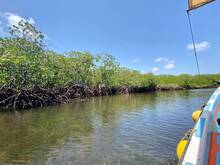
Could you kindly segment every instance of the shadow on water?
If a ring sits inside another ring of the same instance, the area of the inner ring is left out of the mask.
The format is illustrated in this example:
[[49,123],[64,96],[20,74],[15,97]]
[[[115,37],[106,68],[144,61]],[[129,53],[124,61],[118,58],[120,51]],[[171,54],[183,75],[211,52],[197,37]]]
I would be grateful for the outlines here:
[[179,140],[187,130],[193,126],[191,119],[191,113],[203,104],[203,100],[208,100],[214,89],[204,89],[202,90],[156,92],[141,94],[122,95],[96,98],[92,98],[82,101],[76,100],[69,104],[44,108],[36,110],[13,113],[1,113],[0,116],[0,164],[51,164],[55,165],[66,164],[98,165],[107,164],[126,164],[130,165],[134,164],[165,165],[177,164],[176,160],[174,161],[176,146]]

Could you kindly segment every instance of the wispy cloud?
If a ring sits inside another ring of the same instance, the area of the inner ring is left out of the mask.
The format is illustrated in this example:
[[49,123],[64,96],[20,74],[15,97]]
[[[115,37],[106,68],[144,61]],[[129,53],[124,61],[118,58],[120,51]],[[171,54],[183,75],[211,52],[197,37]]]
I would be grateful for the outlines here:
[[135,63],[136,63],[140,61],[141,60],[137,58],[135,59],[134,59],[130,62]]
[[176,68],[175,67],[175,60],[172,60],[166,57],[157,57],[159,58],[155,59],[155,62],[158,63],[162,63],[164,65],[164,69],[168,70]]
[[169,63],[167,64],[163,67],[167,70],[169,70],[175,68],[175,64],[173,63]]
[[[207,50],[209,48],[210,48],[211,43],[206,41],[202,41],[204,42],[196,43],[195,46],[197,51],[200,52]],[[187,45],[187,49],[189,50],[193,50],[194,48],[193,44],[191,43]]]
[[152,72],[155,73],[159,72],[160,70],[161,69],[157,67],[153,67],[155,68],[152,68]]
[[155,59],[155,62],[167,62],[168,60],[168,58],[166,57],[157,57],[159,58]]

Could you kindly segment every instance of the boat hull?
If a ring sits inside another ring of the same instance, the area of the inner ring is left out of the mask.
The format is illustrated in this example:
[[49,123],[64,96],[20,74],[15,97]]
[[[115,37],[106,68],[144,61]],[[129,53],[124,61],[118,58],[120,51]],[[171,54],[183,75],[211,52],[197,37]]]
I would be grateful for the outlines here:
[[208,102],[205,107],[199,119],[195,125],[190,138],[188,146],[187,146],[183,155],[180,160],[179,165],[220,165],[220,88],[218,88],[213,94]]

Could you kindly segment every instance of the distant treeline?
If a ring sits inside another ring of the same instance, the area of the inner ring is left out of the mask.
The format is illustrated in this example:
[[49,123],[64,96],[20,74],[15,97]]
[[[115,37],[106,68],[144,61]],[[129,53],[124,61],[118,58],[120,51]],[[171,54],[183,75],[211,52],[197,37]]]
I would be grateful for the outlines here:
[[23,109],[37,106],[41,106],[65,102],[77,97],[98,96],[120,93],[138,92],[153,91],[159,89],[182,89],[199,88],[212,87],[217,85],[217,81],[220,80],[220,74],[208,75],[197,75],[195,76],[184,74],[178,76],[166,75],[153,75],[152,73],[144,74],[138,71],[122,67],[119,65],[114,56],[107,54],[103,54],[93,55],[88,52],[81,52],[71,51],[62,54],[46,50],[43,41],[44,37],[42,33],[37,30],[33,25],[28,22],[21,21],[18,26],[13,26],[10,30],[10,37],[6,38],[0,38],[0,109]]

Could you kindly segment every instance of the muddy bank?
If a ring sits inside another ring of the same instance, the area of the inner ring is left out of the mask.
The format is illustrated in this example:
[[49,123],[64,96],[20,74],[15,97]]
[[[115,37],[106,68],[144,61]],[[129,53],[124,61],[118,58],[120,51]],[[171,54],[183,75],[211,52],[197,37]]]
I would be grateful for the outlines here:
[[[90,87],[78,85],[72,85],[74,86],[50,88],[35,86],[31,88],[27,89],[22,89],[18,90],[11,87],[6,86],[0,87],[0,111],[19,110],[52,105],[65,103],[69,103],[73,99],[78,98],[82,99],[87,97],[115,95],[116,94],[141,93],[153,91],[176,90],[185,90],[186,88],[177,87],[179,88],[164,87],[127,87],[123,86],[118,88],[110,88],[105,86],[95,87]],[[187,89],[192,89],[191,87]],[[195,89],[197,88],[192,88]]]

